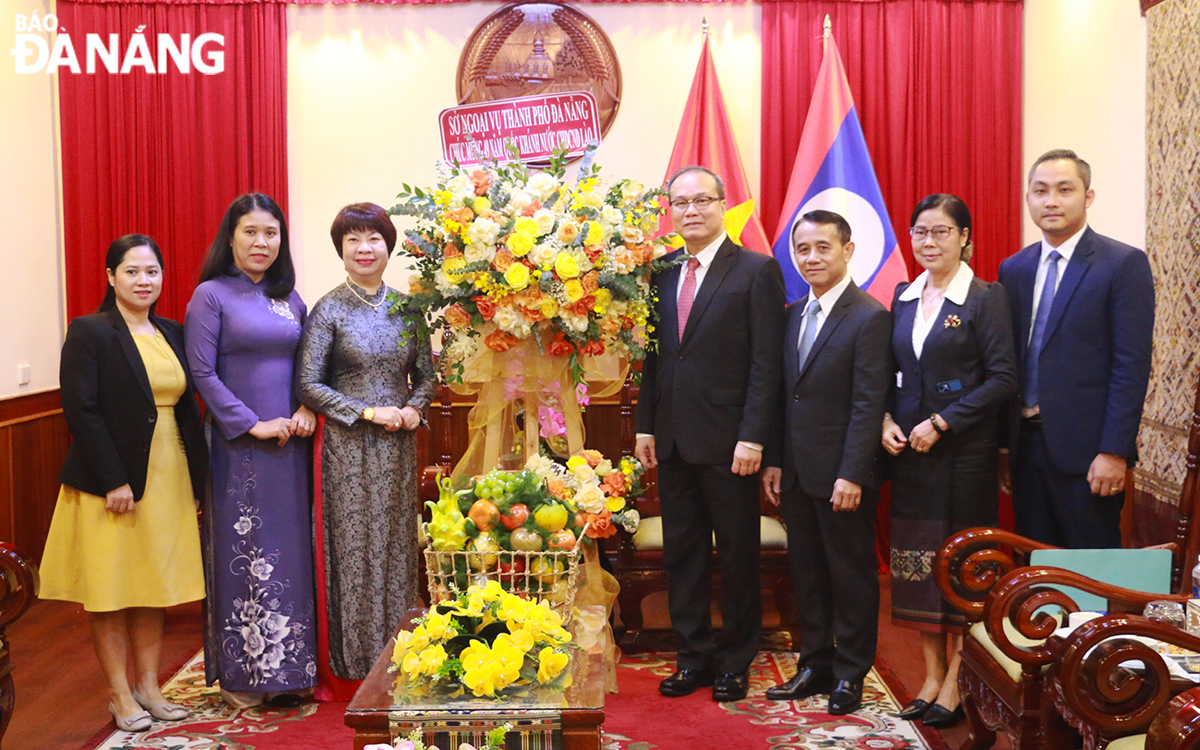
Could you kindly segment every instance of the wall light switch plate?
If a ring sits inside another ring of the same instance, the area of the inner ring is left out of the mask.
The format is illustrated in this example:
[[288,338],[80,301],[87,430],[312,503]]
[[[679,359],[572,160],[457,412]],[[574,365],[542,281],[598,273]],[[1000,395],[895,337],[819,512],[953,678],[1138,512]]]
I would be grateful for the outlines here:
[[28,385],[31,381],[31,367],[27,364],[18,365],[18,385]]

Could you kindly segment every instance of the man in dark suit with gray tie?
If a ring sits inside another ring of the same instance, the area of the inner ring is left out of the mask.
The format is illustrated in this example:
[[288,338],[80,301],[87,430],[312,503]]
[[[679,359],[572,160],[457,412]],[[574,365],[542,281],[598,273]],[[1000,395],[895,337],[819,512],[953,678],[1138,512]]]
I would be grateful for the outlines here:
[[[657,467],[671,621],[679,642],[676,672],[662,681],[659,692],[669,697],[684,696],[711,684],[714,701],[740,700],[747,694],[749,665],[756,654],[761,634],[761,611],[758,471],[779,395],[783,314],[786,298],[781,270],[775,258],[742,249],[726,236],[723,224],[725,197],[721,178],[702,166],[680,168],[667,183],[674,226],[685,242],[685,249],[668,256],[681,261],[653,278],[658,316],[658,347],[644,360],[637,416],[636,456],[648,467]],[[709,608],[711,593],[710,571],[714,535],[722,580],[722,643],[715,643]]]
[[847,269],[854,250],[850,227],[841,215],[827,211],[812,211],[801,216],[791,232],[795,258],[811,294],[789,307],[785,320],[783,375],[783,416],[769,445],[762,482],[770,500],[781,504],[787,525],[789,565],[803,629],[795,677],[767,691],[768,699],[793,700],[828,693],[828,713],[842,716],[861,706],[863,682],[875,659],[878,624],[879,585],[874,548],[876,511],[881,478],[880,433],[891,371],[891,317],[885,307],[853,283]]
[[1008,456],[1001,456],[1001,485],[1012,490],[1018,532],[1044,543],[1073,548],[1121,547],[1120,514],[1124,499],[1127,468],[1136,463],[1136,440],[1150,373],[1154,318],[1154,284],[1146,253],[1097,233],[1087,226],[1087,209],[1094,199],[1090,166],[1072,151],[1060,149],[1041,155],[1030,170],[1026,200],[1031,215],[1044,238],[1003,261],[997,274],[1009,297],[1020,377],[1020,407],[1013,410],[1011,483]]

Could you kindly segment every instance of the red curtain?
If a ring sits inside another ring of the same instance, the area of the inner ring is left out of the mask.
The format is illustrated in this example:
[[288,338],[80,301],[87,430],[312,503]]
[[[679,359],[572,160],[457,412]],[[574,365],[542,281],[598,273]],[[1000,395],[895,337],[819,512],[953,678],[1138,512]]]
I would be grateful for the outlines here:
[[975,273],[994,281],[1000,260],[1020,248],[1021,202],[1022,1],[1018,0],[894,0],[882,2],[784,0],[762,4],[763,69],[761,159],[762,216],[769,236],[774,235],[822,54],[821,38],[824,15],[831,16],[833,33],[843,55],[849,81],[886,205],[911,275],[916,272],[906,234],[912,209],[924,195],[944,191],[962,197],[972,212],[976,240]]
[[100,4],[59,0],[56,10],[60,25],[76,40],[80,65],[86,65],[83,40],[87,34],[118,34],[120,58],[124,60],[133,34],[141,25],[152,57],[158,62],[158,34],[169,34],[177,44],[185,33],[193,40],[205,32],[224,36],[224,48],[209,44],[202,49],[224,52],[224,72],[207,75],[194,68],[183,74],[169,61],[166,73],[151,73],[136,67],[126,74],[108,73],[98,61],[95,74],[59,72],[67,313],[70,318],[93,311],[105,292],[104,254],[111,240],[133,231],[154,237],[165,255],[164,287],[157,313],[181,320],[196,282],[199,265],[231,199],[250,190],[268,193],[287,209],[286,5],[273,3],[234,5]]

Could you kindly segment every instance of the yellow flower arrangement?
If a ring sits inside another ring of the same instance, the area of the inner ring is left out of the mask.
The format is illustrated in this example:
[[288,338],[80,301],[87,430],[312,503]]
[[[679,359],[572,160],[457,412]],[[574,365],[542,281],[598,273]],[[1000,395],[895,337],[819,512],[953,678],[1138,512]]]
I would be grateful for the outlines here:
[[402,631],[396,636],[391,669],[400,673],[409,686],[443,690],[449,698],[461,697],[490,698],[516,696],[535,687],[562,689],[569,685],[570,635],[563,627],[561,617],[544,602],[534,602],[504,590],[498,582],[490,580],[483,586],[473,585],[452,601],[436,605],[411,631]]
[[[412,294],[392,297],[392,310],[416,320],[425,333],[446,332],[440,366],[448,382],[461,382],[463,363],[484,345],[501,352],[520,339],[534,339],[553,356],[568,356],[575,381],[582,381],[583,367],[577,359],[611,352],[632,361],[643,359],[650,344],[646,322],[651,312],[649,280],[662,252],[661,241],[652,238],[664,209],[661,188],[648,189],[627,179],[606,186],[592,160],[594,149],[585,154],[574,184],[566,179],[566,156],[556,156],[545,171],[536,173],[517,161],[488,163],[472,170],[442,164],[438,183],[430,189],[404,185],[391,214],[416,217],[416,226],[406,231],[399,253],[409,257],[416,272]],[[450,327],[442,313],[455,305],[463,314],[454,318],[460,325]],[[578,281],[594,274],[585,288]],[[577,304],[591,294],[587,305]]]

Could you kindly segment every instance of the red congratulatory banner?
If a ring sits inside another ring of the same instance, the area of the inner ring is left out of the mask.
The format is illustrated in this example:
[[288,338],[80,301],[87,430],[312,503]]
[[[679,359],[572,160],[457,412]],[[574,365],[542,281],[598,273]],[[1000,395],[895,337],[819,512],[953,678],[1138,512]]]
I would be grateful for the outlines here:
[[600,131],[596,101],[590,92],[580,91],[514,98],[466,105],[443,110],[439,116],[444,159],[462,165],[477,164],[488,158],[504,159],[511,158],[504,144],[510,140],[519,148],[522,162],[546,161],[556,148],[566,147],[572,157],[582,154],[590,141],[600,142]]

